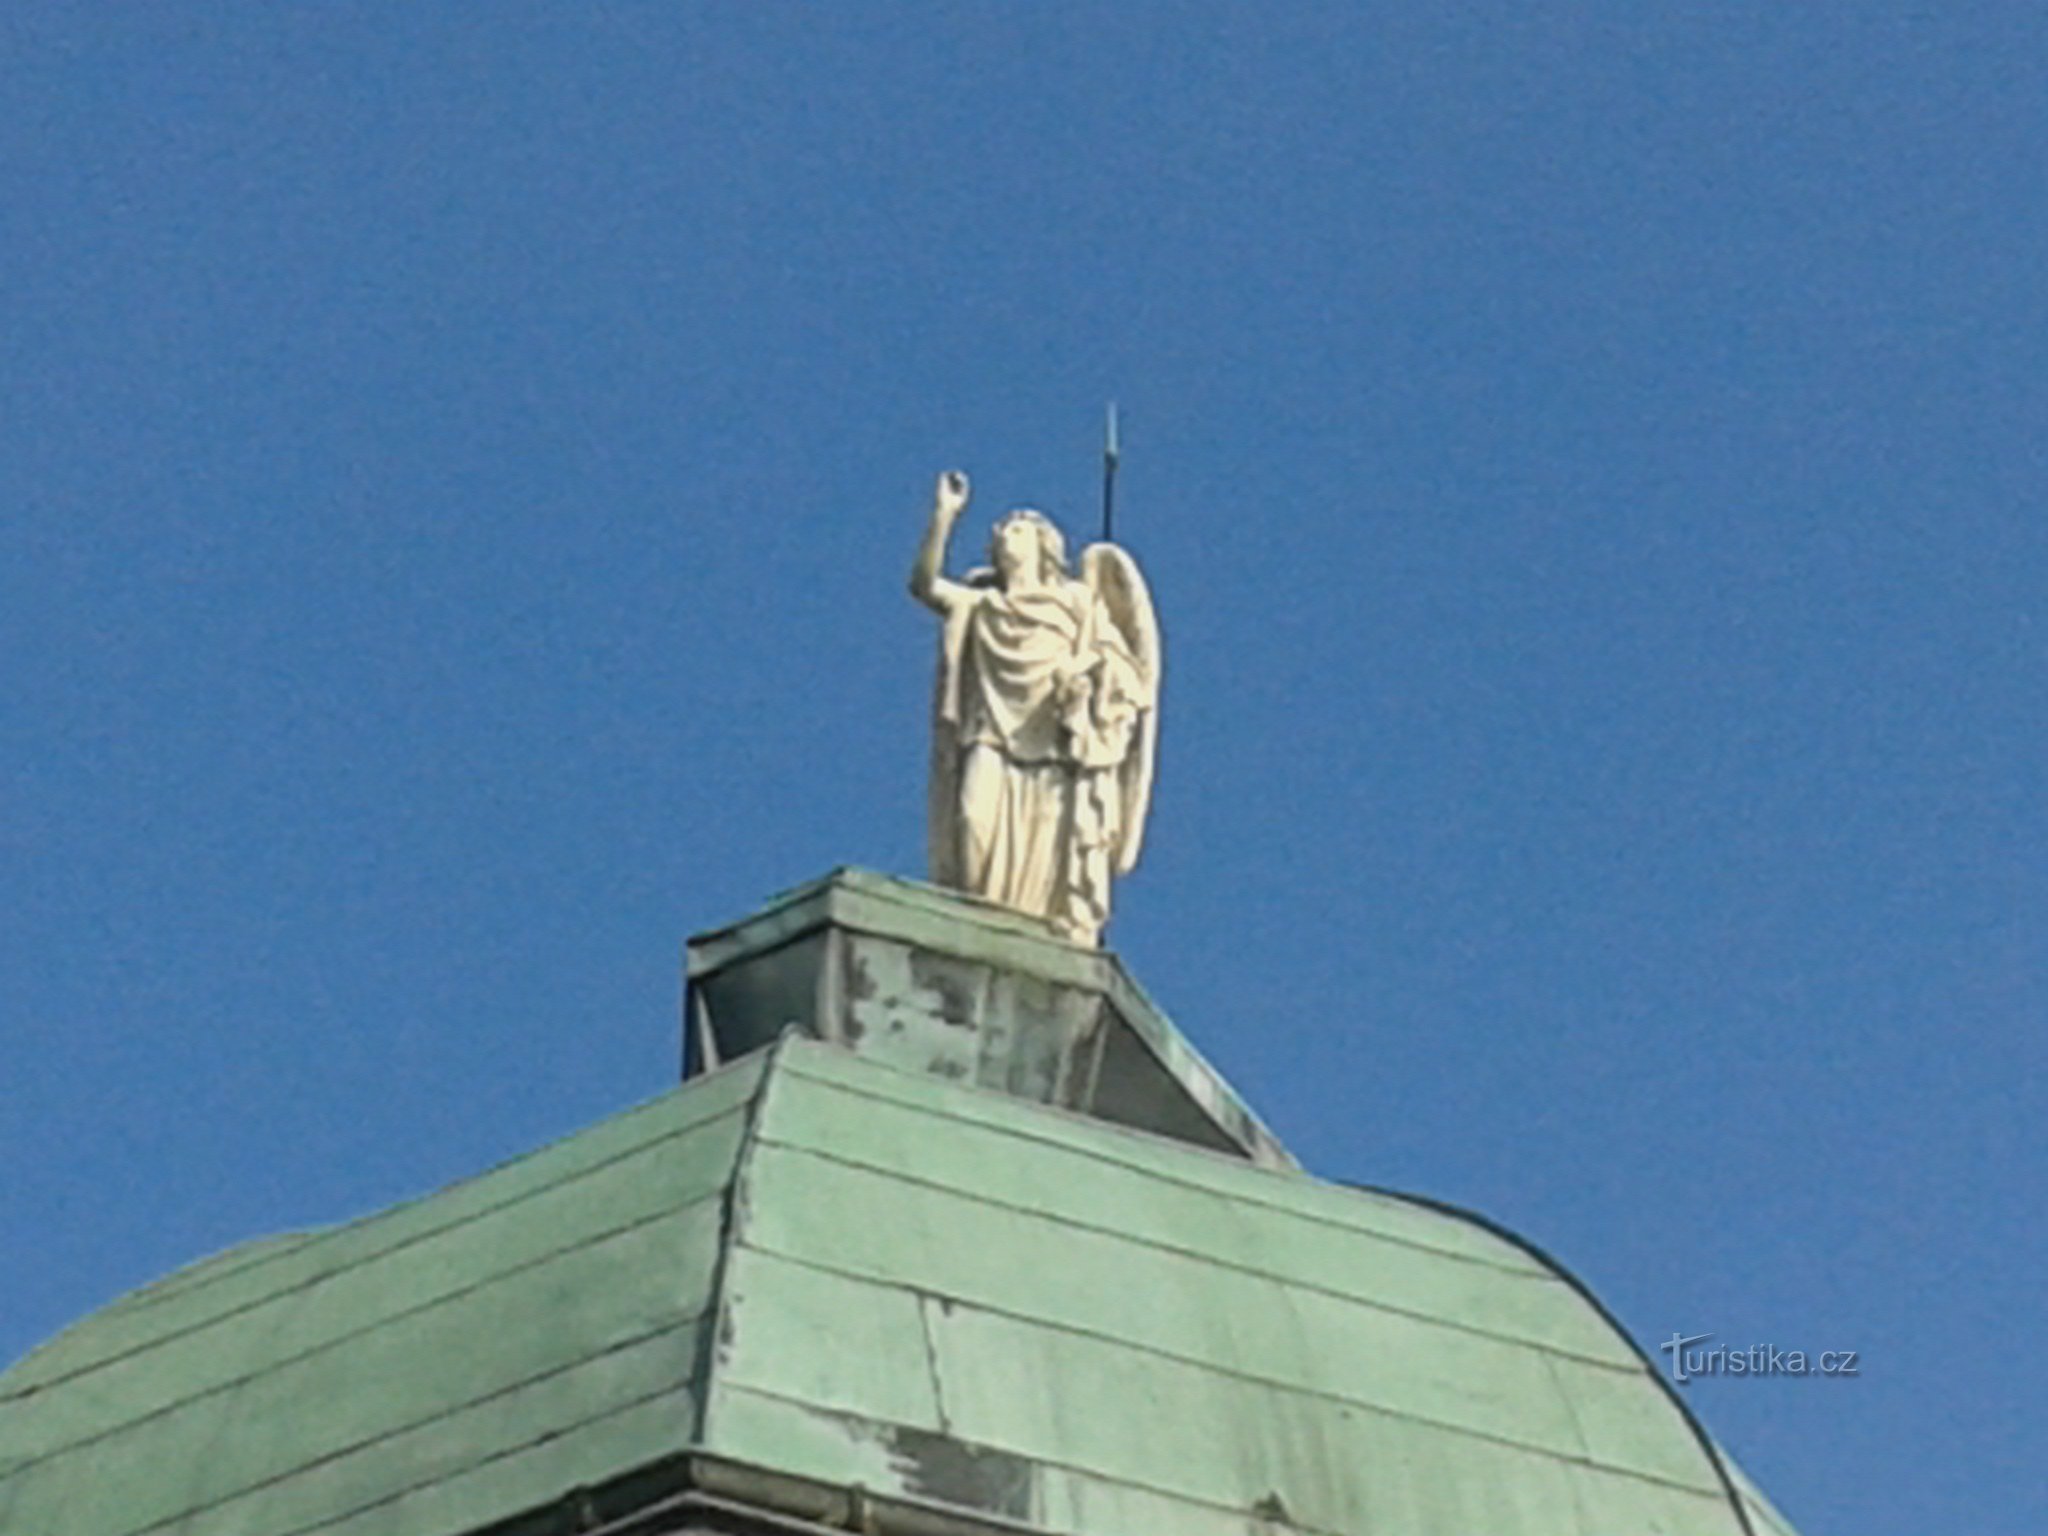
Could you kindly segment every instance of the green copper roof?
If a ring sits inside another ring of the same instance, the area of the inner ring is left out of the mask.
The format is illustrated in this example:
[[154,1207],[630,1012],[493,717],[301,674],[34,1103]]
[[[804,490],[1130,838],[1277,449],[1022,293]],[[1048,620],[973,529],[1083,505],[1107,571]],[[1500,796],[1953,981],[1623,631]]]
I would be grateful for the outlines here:
[[0,1530],[11,1536],[103,1536],[147,1532],[195,1536],[459,1532],[630,1469],[688,1442],[696,1426],[697,1372],[728,1188],[761,1060],[752,1061],[440,1194],[329,1232],[249,1246],[180,1273],[91,1317],[0,1376]]
[[[552,1510],[646,1468],[679,1467],[800,1513],[936,1509],[1081,1536],[1243,1536],[1248,1530],[1445,1536],[1741,1532],[1726,1473],[1639,1355],[1565,1277],[1521,1246],[1472,1220],[865,1060],[831,1044],[794,1039],[476,1180],[348,1227],[238,1249],[105,1309],[0,1376],[0,1531],[17,1536],[449,1536]],[[1736,1476],[1751,1530],[1789,1531]]]

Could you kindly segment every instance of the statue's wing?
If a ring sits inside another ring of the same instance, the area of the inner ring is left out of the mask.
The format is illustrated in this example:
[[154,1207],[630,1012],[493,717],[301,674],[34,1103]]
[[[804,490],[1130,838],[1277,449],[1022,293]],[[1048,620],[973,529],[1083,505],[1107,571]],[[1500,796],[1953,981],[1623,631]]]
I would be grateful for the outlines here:
[[1121,799],[1121,834],[1116,853],[1115,872],[1126,875],[1135,865],[1141,851],[1155,774],[1162,658],[1161,635],[1148,587],[1137,564],[1127,552],[1115,544],[1099,543],[1087,547],[1081,558],[1082,579],[1095,591],[1116,625],[1137,667],[1141,712],[1128,753],[1118,770]]
[[[946,716],[947,701],[957,687],[966,614],[952,614],[941,625],[932,705],[930,763],[928,783],[928,852],[932,883],[957,889],[964,887],[963,871],[958,867],[960,843],[957,826],[962,758],[957,723]],[[964,585],[984,588],[995,583],[994,570],[979,567],[966,574]]]

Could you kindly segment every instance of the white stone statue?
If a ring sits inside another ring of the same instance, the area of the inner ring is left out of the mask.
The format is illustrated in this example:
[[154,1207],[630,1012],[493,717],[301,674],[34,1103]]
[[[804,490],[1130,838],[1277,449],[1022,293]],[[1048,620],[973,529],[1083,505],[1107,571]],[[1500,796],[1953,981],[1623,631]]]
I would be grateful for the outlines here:
[[953,470],[939,476],[931,520],[910,578],[911,593],[943,618],[928,809],[933,881],[1048,920],[1057,932],[1079,944],[1096,945],[1109,916],[1110,880],[1133,869],[1140,851],[1154,774],[1161,665],[1160,635],[1146,583],[1131,557],[1115,544],[1097,543],[1083,551],[1078,581],[1070,574],[1060,531],[1038,510],[1020,509],[1003,516],[993,531],[990,568],[953,581],[942,572],[950,535],[970,495],[966,476]]

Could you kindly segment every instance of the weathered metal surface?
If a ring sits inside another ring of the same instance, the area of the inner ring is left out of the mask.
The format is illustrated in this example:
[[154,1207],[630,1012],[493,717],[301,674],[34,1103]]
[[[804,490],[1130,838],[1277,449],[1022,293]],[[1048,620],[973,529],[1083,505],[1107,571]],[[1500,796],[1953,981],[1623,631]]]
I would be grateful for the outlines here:
[[816,1478],[929,1497],[942,1467],[990,1469],[952,1482],[962,1506],[1075,1533],[1157,1529],[1543,1533],[1578,1529],[1590,1510],[1601,1528],[1717,1533],[1738,1529],[1715,1472],[1640,1360],[1560,1278],[1511,1244],[1452,1217],[1248,1167],[976,1096],[933,1080],[878,1073],[841,1053],[795,1042],[785,1047],[746,1162],[743,1223],[727,1261],[724,1326],[705,1421],[710,1448]]
[[718,1062],[727,1062],[769,1046],[788,1028],[817,1034],[828,1014],[819,1006],[830,934],[821,928],[778,943],[751,958],[753,963],[731,964],[691,982],[690,1011],[701,1011],[715,1041]]
[[877,936],[848,933],[837,947],[843,972],[837,1035],[845,1043],[876,1061],[1046,1103],[1078,1108],[1085,1101],[1101,1032],[1111,1026],[1103,998],[1091,990]]
[[[455,1536],[491,1527],[550,1535],[576,1527],[585,1491],[633,1482],[673,1490],[685,1457],[706,1457],[789,1512],[889,1532],[1033,1529],[1075,1535],[1531,1536],[1616,1531],[1715,1536],[1740,1529],[1712,1464],[1639,1358],[1554,1269],[1480,1224],[1398,1199],[1335,1187],[927,1073],[904,1073],[835,1045],[797,1038],[470,1183],[348,1227],[239,1249],[108,1308],[0,1377],[0,1532],[42,1536]],[[1745,1483],[1750,1523],[1765,1536],[1791,1531]]]
[[[785,896],[741,924],[692,939],[688,959],[691,1015],[702,1018],[719,1061],[763,1048],[790,1027],[894,1066],[1050,1104],[1278,1167],[1295,1166],[1287,1152],[1131,979],[1114,954],[1061,941],[1038,921],[966,896],[847,868]],[[706,1054],[693,1041],[685,1068],[694,1069]]]
[[437,1195],[342,1228],[227,1254],[104,1310],[0,1376],[0,1530],[11,1536],[231,1536],[304,1530],[362,1535],[466,1530],[517,1511],[540,1492],[618,1475],[687,1436],[728,1188],[760,1062],[753,1062]]

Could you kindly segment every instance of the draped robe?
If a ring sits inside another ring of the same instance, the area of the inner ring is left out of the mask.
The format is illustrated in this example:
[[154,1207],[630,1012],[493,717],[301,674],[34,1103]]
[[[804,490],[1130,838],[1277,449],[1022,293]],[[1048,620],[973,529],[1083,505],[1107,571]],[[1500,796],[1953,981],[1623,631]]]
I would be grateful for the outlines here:
[[970,586],[946,618],[935,725],[932,836],[935,880],[1049,920],[1067,937],[1094,944],[1107,917],[1111,860],[1121,828],[1121,799],[1114,775],[1129,750],[1139,712],[1150,705],[1136,658],[1099,597],[1087,584],[1060,576],[1041,587],[1012,592],[998,585]]

